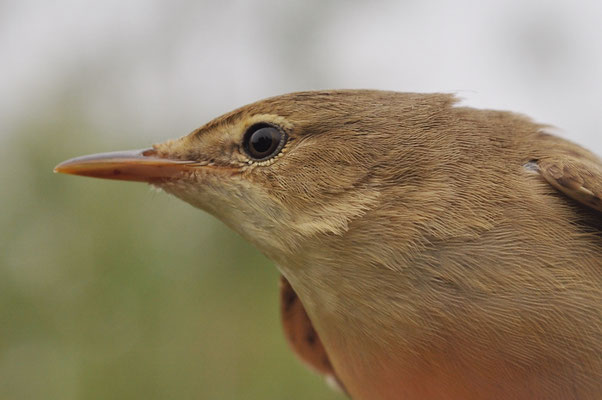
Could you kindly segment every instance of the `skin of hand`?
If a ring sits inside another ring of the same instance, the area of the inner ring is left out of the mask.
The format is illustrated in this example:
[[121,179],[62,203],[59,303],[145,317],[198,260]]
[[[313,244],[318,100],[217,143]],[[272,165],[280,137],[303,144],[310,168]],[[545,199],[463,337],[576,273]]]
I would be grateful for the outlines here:
[[337,90],[295,93],[263,100],[219,117],[182,138],[158,144],[145,151],[96,155],[70,160],[57,166],[56,171],[89,176],[147,182],[219,218],[274,261],[282,274],[282,312],[286,335],[294,350],[316,370],[337,380],[353,399],[602,399],[602,161],[589,151],[545,132],[546,127],[517,114],[460,107],[452,95],[400,93],[368,90]]

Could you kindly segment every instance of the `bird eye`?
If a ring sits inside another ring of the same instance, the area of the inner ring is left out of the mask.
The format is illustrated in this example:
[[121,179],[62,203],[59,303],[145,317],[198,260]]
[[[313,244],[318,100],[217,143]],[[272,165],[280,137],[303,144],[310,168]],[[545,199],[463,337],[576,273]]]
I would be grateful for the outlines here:
[[243,143],[246,151],[250,157],[257,161],[264,161],[277,155],[285,144],[287,137],[279,128],[271,125],[262,123],[251,126],[245,134]]

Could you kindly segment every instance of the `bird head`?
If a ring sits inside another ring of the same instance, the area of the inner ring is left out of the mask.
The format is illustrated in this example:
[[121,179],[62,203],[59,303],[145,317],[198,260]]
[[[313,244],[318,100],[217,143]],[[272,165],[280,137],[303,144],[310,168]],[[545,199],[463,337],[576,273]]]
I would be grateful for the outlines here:
[[412,146],[423,118],[431,123],[442,104],[453,102],[448,95],[420,95],[358,90],[295,93],[271,98],[248,105],[217,118],[183,137],[158,144],[147,150],[98,154],[69,160],[57,165],[56,172],[112,179],[147,182],[216,216],[272,258],[298,251],[307,241],[322,235],[341,235],[348,229],[349,223],[376,205],[387,174],[384,170],[400,148],[408,148],[403,163],[395,166],[396,175],[413,167]]

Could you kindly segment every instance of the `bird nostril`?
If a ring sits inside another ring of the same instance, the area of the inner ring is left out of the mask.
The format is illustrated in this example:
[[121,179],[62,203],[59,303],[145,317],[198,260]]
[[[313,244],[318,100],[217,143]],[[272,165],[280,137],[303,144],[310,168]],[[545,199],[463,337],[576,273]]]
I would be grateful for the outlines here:
[[144,150],[140,153],[144,156],[149,157],[156,156],[154,157],[159,157],[157,150],[154,148],[149,148]]

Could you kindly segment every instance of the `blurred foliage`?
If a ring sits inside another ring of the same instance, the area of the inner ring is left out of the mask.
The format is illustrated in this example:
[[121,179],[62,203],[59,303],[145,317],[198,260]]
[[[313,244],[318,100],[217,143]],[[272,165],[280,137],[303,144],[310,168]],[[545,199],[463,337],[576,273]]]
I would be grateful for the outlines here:
[[269,260],[212,217],[162,193],[158,193],[141,184],[97,180],[53,174],[52,167],[64,159],[91,152],[143,147],[149,143],[133,143],[124,137],[112,144],[104,143],[102,135],[80,115],[65,105],[50,113],[54,118],[34,118],[4,141],[1,151],[0,242],[0,399],[186,399],[340,399],[345,397],[332,391],[320,377],[307,370],[289,350],[282,335],[278,312],[277,271]]

